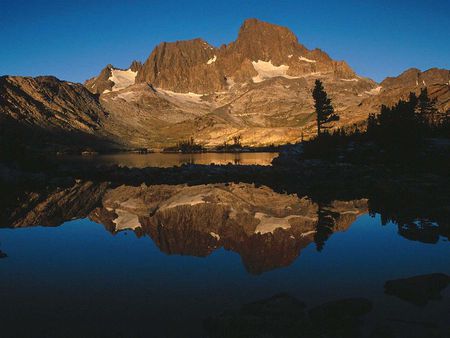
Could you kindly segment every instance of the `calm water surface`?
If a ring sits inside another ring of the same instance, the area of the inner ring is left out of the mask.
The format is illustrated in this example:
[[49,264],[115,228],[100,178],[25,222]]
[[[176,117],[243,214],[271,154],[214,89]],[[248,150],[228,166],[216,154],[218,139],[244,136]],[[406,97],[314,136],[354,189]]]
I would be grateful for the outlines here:
[[[305,199],[276,193],[265,187],[259,188],[249,185],[206,185],[195,187],[119,187],[103,196],[99,207],[89,212],[83,209],[78,215],[75,209],[86,205],[87,201],[77,206],[73,191],[81,191],[79,198],[84,201],[93,190],[80,184],[66,194],[72,199],[61,205],[62,196],[58,195],[52,208],[25,210],[9,224],[0,229],[0,250],[8,256],[0,260],[0,325],[3,337],[27,336],[46,337],[207,337],[203,319],[279,293],[287,293],[303,301],[310,307],[332,300],[350,297],[364,297],[373,301],[374,309],[365,321],[370,328],[380,321],[396,318],[404,321],[445,323],[450,310],[450,294],[448,289],[442,293],[443,299],[418,307],[396,297],[384,295],[384,283],[389,280],[436,272],[450,274],[450,255],[448,239],[438,235],[433,241],[423,240],[415,233],[414,241],[396,224],[389,222],[383,225],[379,215],[370,216],[367,212],[367,200],[335,201],[325,208]],[[325,213],[333,225],[326,232],[314,217]],[[65,209],[55,212],[56,204]]]
[[101,164],[110,164],[122,166],[139,168],[150,167],[166,167],[179,166],[185,164],[200,164],[207,165],[211,164],[222,165],[232,164],[241,165],[261,165],[266,166],[271,165],[272,160],[279,155],[274,152],[261,152],[259,153],[195,153],[191,154],[175,153],[153,153],[147,154],[125,153],[106,155],[82,156],[65,156],[61,158],[84,163],[82,162]]

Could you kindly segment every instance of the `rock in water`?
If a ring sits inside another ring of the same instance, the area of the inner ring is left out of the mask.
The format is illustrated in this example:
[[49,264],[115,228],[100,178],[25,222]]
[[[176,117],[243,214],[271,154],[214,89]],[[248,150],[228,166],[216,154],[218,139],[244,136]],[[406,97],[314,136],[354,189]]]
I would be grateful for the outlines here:
[[387,294],[396,296],[403,300],[419,306],[424,306],[431,300],[438,300],[442,298],[441,293],[448,285],[450,282],[450,276],[442,273],[432,273],[434,274],[421,275],[408,278],[394,280],[390,280],[385,283],[385,293]]

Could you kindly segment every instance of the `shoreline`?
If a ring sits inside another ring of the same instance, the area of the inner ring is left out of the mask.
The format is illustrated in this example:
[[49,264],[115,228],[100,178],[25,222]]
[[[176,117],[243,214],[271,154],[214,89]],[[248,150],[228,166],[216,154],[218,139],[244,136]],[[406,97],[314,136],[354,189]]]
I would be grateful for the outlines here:
[[282,150],[279,148],[245,148],[247,149],[235,150],[219,150],[209,149],[202,151],[191,151],[187,152],[166,150],[167,151],[157,149],[157,150],[140,151],[132,150],[107,151],[91,152],[57,152],[54,156],[63,156],[67,155],[76,156],[92,156],[105,155],[128,154],[146,155],[151,154],[222,154],[220,153],[229,154],[235,154],[258,153],[280,153]]

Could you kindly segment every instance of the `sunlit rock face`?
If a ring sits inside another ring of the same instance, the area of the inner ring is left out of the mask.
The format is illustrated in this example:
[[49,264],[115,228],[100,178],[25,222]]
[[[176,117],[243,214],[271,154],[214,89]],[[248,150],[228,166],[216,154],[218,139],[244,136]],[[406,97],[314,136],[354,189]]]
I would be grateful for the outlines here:
[[309,50],[298,42],[297,38],[288,28],[253,19],[248,19],[242,24],[236,41],[218,48],[212,46],[202,39],[198,39],[168,43],[163,43],[156,47],[144,64],[135,81],[140,82],[148,82],[157,87],[178,92],[210,93],[228,89],[231,83],[235,84],[249,81],[258,82],[277,76],[289,78],[321,73],[325,73],[339,78],[352,79],[357,76],[345,62],[332,60],[327,54],[319,50]]
[[[242,144],[250,146],[281,144],[298,141],[303,130],[305,138],[313,134],[314,125],[312,115],[314,110],[311,94],[315,79],[319,78],[324,82],[337,110],[358,105],[376,86],[375,81],[357,76],[345,62],[332,60],[327,54],[319,49],[308,50],[288,28],[249,18],[243,23],[235,41],[217,48],[200,39],[163,43],[157,46],[143,65],[138,69],[134,84],[114,90],[112,66],[107,66],[98,77],[85,82],[86,88],[101,95],[100,102],[111,115],[104,127],[114,142],[135,147],[162,147],[175,144],[180,140],[192,137],[209,148],[231,141],[234,136],[240,135]],[[350,123],[362,118],[361,115],[344,121]]]
[[62,133],[83,134],[87,136],[92,135],[102,128],[102,120],[108,115],[96,97],[80,84],[63,81],[51,76],[43,76],[34,78],[15,76],[1,76],[0,81],[0,113],[1,129],[6,121],[14,121],[24,127],[34,128],[34,131],[43,130],[55,133]]
[[[382,104],[392,105],[411,91],[419,92],[422,87],[427,86],[431,96],[437,99],[439,109],[444,111],[448,108],[448,70],[434,69],[422,72],[416,69],[409,70],[396,78],[388,78],[379,84],[372,80],[357,75],[346,62],[333,60],[323,50],[306,48],[288,28],[250,18],[242,24],[236,40],[218,48],[201,39],[162,43],[155,48],[142,66],[138,68],[134,84],[114,92],[110,73],[104,74],[105,70],[97,77],[86,83],[88,89],[102,94],[100,102],[112,115],[105,127],[115,142],[130,146],[163,147],[192,136],[200,143],[208,147],[213,147],[230,141],[239,134],[243,145],[254,146],[291,143],[299,141],[302,132],[305,139],[315,135],[314,110],[311,91],[317,78],[321,80],[341,118],[335,126],[351,126],[362,123],[370,113],[377,112]],[[97,92],[92,86],[97,80],[102,90]],[[108,80],[107,85],[101,84]]]

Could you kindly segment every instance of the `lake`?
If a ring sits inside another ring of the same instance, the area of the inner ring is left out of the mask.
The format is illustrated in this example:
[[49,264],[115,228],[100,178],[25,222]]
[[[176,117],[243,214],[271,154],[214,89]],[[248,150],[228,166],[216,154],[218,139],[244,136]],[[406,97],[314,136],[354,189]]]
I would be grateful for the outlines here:
[[62,160],[74,161],[78,163],[89,163],[111,165],[116,165],[124,167],[144,168],[145,167],[166,167],[179,166],[185,164],[199,164],[208,165],[213,163],[217,165],[225,165],[229,164],[242,165],[261,165],[266,166],[271,165],[272,160],[279,155],[275,152],[250,152],[248,153],[151,153],[147,154],[127,153],[121,153],[105,155],[75,156],[60,156]]
[[[386,281],[434,273],[450,274],[449,232],[446,225],[420,219],[405,223],[391,217],[371,211],[371,201],[365,198],[316,202],[308,197],[277,192],[269,187],[243,183],[236,184],[109,186],[104,183],[78,182],[73,186],[62,189],[29,192],[16,210],[0,226],[0,250],[4,257],[0,259],[0,323],[3,337],[220,337],[234,336],[229,326],[243,327],[254,336],[259,335],[251,323],[262,319],[269,331],[283,332],[292,322],[288,314],[303,306],[307,311],[327,302],[351,298],[370,306],[362,316],[364,322],[345,317],[340,323],[349,323],[342,336],[367,336],[376,332],[397,334],[397,337],[426,337],[431,333],[449,333],[450,290],[442,286],[437,295],[418,297],[385,292]],[[301,324],[315,334],[332,324],[322,320],[320,324]],[[274,326],[266,324],[276,318]]]

